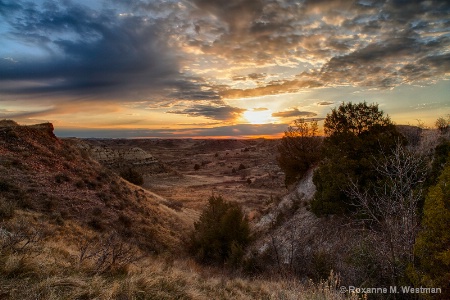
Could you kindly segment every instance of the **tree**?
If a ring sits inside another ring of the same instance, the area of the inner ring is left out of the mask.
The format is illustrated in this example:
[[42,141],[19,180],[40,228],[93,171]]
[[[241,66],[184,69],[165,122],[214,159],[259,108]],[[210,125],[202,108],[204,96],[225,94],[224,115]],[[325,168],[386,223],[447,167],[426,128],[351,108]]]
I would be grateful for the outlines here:
[[318,163],[320,159],[320,150],[322,142],[322,138],[318,136],[318,125],[316,120],[308,121],[302,119],[294,120],[294,125],[288,127],[288,129],[285,133],[278,148],[279,155],[277,157],[278,164],[285,174],[285,183],[288,185],[295,182],[305,174],[310,168]]
[[249,237],[250,233],[248,221],[244,216],[238,204],[231,202],[227,202],[220,196],[210,196],[208,205],[202,212],[200,216],[199,221],[194,224],[194,231],[191,237],[190,246],[190,251],[200,261],[206,263],[217,263],[222,264],[226,262],[237,264],[243,256],[245,248],[249,242]]
[[411,277],[417,286],[438,287],[442,288],[442,294],[430,295],[429,298],[442,299],[450,299],[450,232],[449,228],[450,220],[450,155],[449,155],[444,169],[440,176],[437,184],[430,189],[426,198],[424,206],[424,214],[422,222],[422,230],[420,231],[416,240],[414,253],[416,258]]
[[351,133],[356,136],[375,127],[383,127],[392,125],[389,117],[383,115],[383,111],[379,110],[377,104],[373,104],[369,105],[365,102],[356,104],[350,103],[342,103],[338,108],[334,108],[330,114],[328,114],[325,120],[324,127],[325,134],[330,136],[341,133]]
[[436,120],[435,124],[437,128],[440,132],[441,134],[445,134],[448,132],[450,125],[449,127],[450,119],[450,113],[448,116],[447,114],[447,119],[440,117]]
[[390,153],[398,140],[403,143],[404,139],[387,116],[383,115],[376,104],[369,105],[365,102],[356,104],[348,103],[342,103],[338,108],[334,108],[327,116],[324,123],[324,130],[327,135],[323,141],[322,152],[323,159],[314,174],[313,181],[317,189],[311,205],[312,210],[316,215],[343,214],[353,211],[354,207],[345,191],[352,180],[358,182],[359,187],[368,186],[376,177],[374,166],[380,158],[380,153]]
[[362,188],[353,180],[347,192],[357,209],[355,212],[368,230],[367,241],[375,253],[381,270],[386,273],[383,277],[391,279],[390,285],[397,285],[404,276],[406,267],[413,262],[413,249],[420,219],[418,206],[422,198],[424,183],[428,169],[426,157],[406,148],[399,142],[390,155],[386,155],[375,168],[378,177],[376,181],[372,182],[370,187]]

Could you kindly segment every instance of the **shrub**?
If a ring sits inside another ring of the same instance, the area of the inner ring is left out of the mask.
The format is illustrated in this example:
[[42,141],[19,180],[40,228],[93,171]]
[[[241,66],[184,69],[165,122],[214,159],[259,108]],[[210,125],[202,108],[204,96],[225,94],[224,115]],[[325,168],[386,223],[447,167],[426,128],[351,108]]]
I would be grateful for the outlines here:
[[78,189],[82,189],[85,188],[86,185],[85,185],[84,181],[80,180],[79,179],[76,183],[75,181],[75,185]]
[[325,280],[330,274],[333,268],[333,260],[331,255],[323,251],[319,251],[315,253],[314,253],[312,257],[312,277],[317,283],[321,280]]
[[59,184],[63,183],[64,182],[70,182],[70,177],[67,175],[63,173],[62,173],[55,175],[55,182]]
[[135,184],[136,185],[141,185],[144,183],[144,179],[141,173],[131,168],[129,168],[125,170],[121,172],[120,171],[120,176],[131,183]]
[[206,263],[217,263],[221,264],[228,262],[234,265],[238,264],[242,258],[245,248],[249,242],[249,235],[250,233],[248,221],[244,216],[238,204],[231,202],[227,202],[220,196],[210,196],[208,205],[202,212],[198,222],[193,225],[195,229],[191,237],[190,252],[200,261]]

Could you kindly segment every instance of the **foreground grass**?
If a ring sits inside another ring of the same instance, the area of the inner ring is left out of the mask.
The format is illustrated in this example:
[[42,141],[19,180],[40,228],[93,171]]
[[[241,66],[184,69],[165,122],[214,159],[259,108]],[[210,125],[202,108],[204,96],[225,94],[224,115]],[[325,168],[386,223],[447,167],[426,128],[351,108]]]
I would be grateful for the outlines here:
[[131,299],[312,299],[358,299],[338,292],[339,283],[335,275],[322,283],[301,282],[292,277],[287,279],[279,278],[248,278],[234,274],[230,274],[221,269],[203,267],[190,258],[179,258],[175,260],[167,254],[152,255],[144,254],[113,235],[103,235],[96,240],[90,239],[95,233],[68,221],[55,229],[49,224],[39,228],[44,222],[39,221],[40,214],[29,212],[16,212],[16,217],[0,223],[0,299],[48,300],[65,299],[72,300],[95,299],[101,300],[114,299],[126,300]]
[[0,299],[79,299],[217,299],[357,299],[340,294],[337,289],[338,283],[333,275],[330,279],[319,284],[308,283],[302,283],[294,279],[286,280],[251,279],[221,274],[204,268],[189,259],[168,262],[160,259],[152,259],[148,258],[136,264],[114,272],[97,274],[93,272],[92,266],[74,266],[68,261],[64,264],[48,261],[43,261],[43,256],[36,256],[12,254],[6,255],[2,254],[0,262],[1,273],[0,280]]

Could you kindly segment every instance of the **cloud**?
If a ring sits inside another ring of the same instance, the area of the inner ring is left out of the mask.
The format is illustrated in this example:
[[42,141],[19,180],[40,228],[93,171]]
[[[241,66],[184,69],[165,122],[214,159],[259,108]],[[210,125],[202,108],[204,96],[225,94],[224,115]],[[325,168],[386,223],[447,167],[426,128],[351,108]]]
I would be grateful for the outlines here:
[[268,74],[264,73],[251,73],[246,76],[238,75],[233,76],[232,79],[234,81],[245,81],[249,80],[258,81],[258,82],[266,78]]
[[[385,89],[405,84],[413,84],[417,82],[430,82],[447,77],[450,70],[447,59],[450,42],[449,32],[450,24],[447,17],[450,12],[450,5],[448,1],[416,1],[412,2],[396,1],[279,1],[267,0],[251,1],[237,0],[227,3],[220,1],[193,1],[198,10],[205,11],[205,17],[195,15],[204,22],[204,31],[222,26],[223,30],[221,34],[214,35],[213,41],[196,37],[196,44],[203,53],[223,60],[223,64],[232,63],[252,64],[263,67],[275,64],[295,68],[308,69],[299,74],[300,78],[283,80],[278,82],[269,82],[255,88],[245,90],[233,88],[227,89],[220,94],[225,98],[232,98],[268,95],[276,93],[289,93],[312,88],[343,85]],[[249,80],[250,76],[239,75],[232,78],[236,81]],[[214,19],[208,18],[207,14],[216,16],[219,21],[213,27]]]
[[[179,98],[193,101],[271,95],[327,86],[355,85],[364,87],[391,88],[401,84],[435,80],[446,77],[449,71],[448,54],[444,49],[450,47],[449,24],[447,17],[450,12],[450,4],[445,1],[421,1],[408,3],[400,1],[327,1],[221,0],[215,1],[199,0],[156,2],[135,0],[127,2],[113,1],[108,9],[95,9],[69,2],[49,2],[41,7],[24,1],[1,1],[0,7],[9,31],[6,38],[39,50],[42,55],[34,57],[10,57],[18,62],[4,60],[0,62],[0,89],[3,94],[54,94],[70,96],[89,96],[102,99],[139,100],[155,101],[167,98],[175,99]],[[198,65],[212,68],[241,64],[245,65],[264,66],[277,65],[304,69],[297,78],[266,82],[267,72],[255,72],[232,76],[233,81],[253,80],[258,82],[258,87],[245,90],[232,86],[225,87],[195,72],[192,66]],[[6,85],[6,81],[21,82],[14,89]],[[192,72],[184,73],[183,68]]]
[[22,111],[24,110],[18,111],[4,110],[0,110],[0,118],[5,119],[31,118],[38,118],[55,112],[55,110],[51,108],[51,109],[40,110],[36,111]]
[[450,20],[450,2],[437,0],[423,1],[346,1],[219,0],[151,1],[146,0],[76,1],[54,1],[0,0],[0,37],[2,44],[0,51],[0,103],[10,103],[19,99],[35,104],[33,109],[17,116],[24,117],[52,115],[85,111],[91,105],[117,111],[122,107],[148,110],[166,108],[172,113],[205,117],[216,120],[233,120],[243,112],[226,104],[225,100],[309,91],[321,88],[349,86],[373,90],[390,89],[406,84],[430,84],[450,76]]
[[235,81],[245,81],[247,80],[247,76],[244,76],[236,75],[232,77],[232,80]]
[[[186,99],[213,99],[218,97],[215,93],[204,88],[194,76],[186,76],[180,72],[179,59],[161,34],[163,27],[146,15],[120,14],[114,10],[96,10],[69,2],[54,3],[41,7],[20,2],[15,5],[1,3],[3,10],[15,15],[7,18],[10,29],[7,38],[32,47],[42,55],[32,56],[25,52],[17,56],[16,61],[0,60],[0,94],[31,94],[64,95],[64,97],[83,97],[87,96],[97,99],[116,99],[122,101],[146,100],[164,97],[180,97]],[[9,87],[10,80],[17,83],[15,87]]]
[[334,102],[326,101],[321,101],[316,103],[318,104],[316,105],[322,106],[326,106],[334,104]]
[[224,98],[233,99],[237,98],[254,97],[284,93],[290,93],[297,92],[302,89],[310,88],[314,88],[323,86],[323,83],[319,81],[314,79],[310,79],[305,76],[305,78],[296,79],[292,80],[287,80],[271,81],[266,85],[259,87],[247,89],[225,89],[220,92],[220,95]]
[[191,107],[180,110],[176,110],[168,111],[167,113],[187,115],[193,117],[205,117],[210,119],[228,121],[234,120],[236,118],[246,110],[244,109],[228,106],[222,106],[200,105],[194,105]]
[[300,111],[300,110],[296,108],[293,108],[288,110],[274,113],[272,113],[272,117],[290,118],[291,117],[313,117],[317,116],[317,113],[305,111]]
[[192,2],[200,9],[213,14],[228,26],[228,31],[232,34],[246,30],[252,23],[255,18],[259,17],[263,10],[264,2],[260,0],[254,0],[250,1],[244,0],[218,0],[214,1],[204,0],[193,0]]
[[248,75],[248,79],[249,78],[253,80],[260,80],[266,78],[267,74],[265,73],[252,73]]

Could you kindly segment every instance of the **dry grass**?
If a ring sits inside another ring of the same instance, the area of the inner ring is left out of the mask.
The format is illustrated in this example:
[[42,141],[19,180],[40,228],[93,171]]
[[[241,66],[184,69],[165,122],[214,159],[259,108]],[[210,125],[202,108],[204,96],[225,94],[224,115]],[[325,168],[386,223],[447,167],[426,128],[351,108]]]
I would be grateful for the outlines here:
[[[90,241],[97,241],[98,234],[95,230],[86,229],[71,221],[66,222],[62,231],[58,232],[58,226],[50,224],[42,225],[39,221],[42,216],[35,212],[25,212],[18,210],[15,217],[0,225],[0,299],[100,299],[253,299],[348,299],[337,291],[338,282],[336,276],[331,276],[328,280],[318,284],[279,277],[254,279],[228,273],[221,269],[204,267],[189,258],[173,260],[170,255],[144,256],[135,248],[135,259],[128,260],[114,268],[99,268],[98,260],[103,252],[111,250],[108,238],[89,244],[93,246],[85,252],[86,257],[82,260],[83,244]],[[118,244],[112,244],[117,248],[120,244],[120,240]]]
[[[67,261],[50,264],[51,260],[45,259],[45,254],[38,256],[18,254],[1,255],[0,271],[2,275],[0,281],[0,294],[3,299],[44,299],[48,300],[59,299],[185,299],[317,299],[357,299],[356,296],[350,297],[339,293],[337,289],[338,281],[336,277],[332,275],[328,280],[318,284],[310,282],[302,283],[293,279],[287,280],[248,279],[240,277],[217,273],[218,271],[205,269],[188,259],[167,262],[159,258],[148,258],[136,265],[130,265],[123,273],[112,273],[92,274],[92,269],[86,266],[75,267],[70,255],[65,254]],[[47,249],[47,254],[52,254],[55,260],[64,259],[62,255]],[[64,267],[65,264],[71,267]]]

